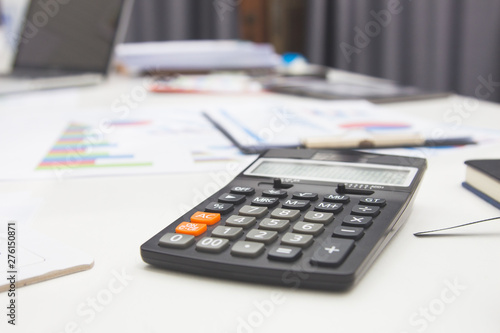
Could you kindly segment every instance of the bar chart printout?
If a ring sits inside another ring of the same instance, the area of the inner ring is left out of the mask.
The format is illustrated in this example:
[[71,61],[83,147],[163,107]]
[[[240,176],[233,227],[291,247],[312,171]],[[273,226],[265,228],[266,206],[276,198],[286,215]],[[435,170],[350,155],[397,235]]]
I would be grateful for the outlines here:
[[[73,169],[87,168],[148,167],[153,165],[152,161],[138,159],[131,149],[127,150],[120,146],[124,145],[117,140],[110,140],[112,136],[104,135],[93,130],[93,127],[85,124],[77,123],[70,123],[37,167],[36,170]],[[109,124],[112,128],[116,128],[115,133],[121,131],[127,127],[132,128],[139,126],[146,126],[150,123],[146,121],[130,121],[126,122],[116,121]]]

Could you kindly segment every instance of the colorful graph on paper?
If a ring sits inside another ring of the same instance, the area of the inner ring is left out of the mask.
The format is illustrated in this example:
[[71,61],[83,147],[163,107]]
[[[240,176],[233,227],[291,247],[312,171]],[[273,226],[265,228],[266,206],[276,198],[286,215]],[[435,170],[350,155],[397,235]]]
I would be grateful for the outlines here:
[[182,112],[168,112],[156,109],[142,109],[140,117],[123,119],[101,116],[77,115],[65,124],[61,124],[59,133],[54,136],[32,170],[36,178],[98,176],[212,171],[224,169],[231,163],[246,165],[255,158],[244,155],[198,111],[182,110]]
[[[36,168],[38,170],[45,170],[57,168],[89,168],[153,166],[153,161],[137,161],[135,154],[121,151],[120,143],[106,140],[104,135],[99,135],[92,126],[78,123],[70,123],[59,138]],[[149,125],[150,121],[115,121],[107,123],[108,128],[117,127],[122,128],[127,126],[131,127]]]

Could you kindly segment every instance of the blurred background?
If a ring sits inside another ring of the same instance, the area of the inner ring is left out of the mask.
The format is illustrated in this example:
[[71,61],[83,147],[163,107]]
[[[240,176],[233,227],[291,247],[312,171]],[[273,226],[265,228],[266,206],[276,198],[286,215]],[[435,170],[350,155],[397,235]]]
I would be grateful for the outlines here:
[[[477,86],[485,80],[492,86],[500,87],[500,0],[324,0],[136,0],[125,42],[212,39],[240,39],[272,44],[277,53],[294,52],[302,54],[310,63],[318,64],[393,80],[403,85],[410,85],[433,91],[453,91],[460,94],[500,102],[500,89],[493,89],[482,97],[475,92]],[[16,22],[15,13],[21,12],[23,0],[1,0],[2,6],[9,15],[3,19],[5,26],[12,27]]]

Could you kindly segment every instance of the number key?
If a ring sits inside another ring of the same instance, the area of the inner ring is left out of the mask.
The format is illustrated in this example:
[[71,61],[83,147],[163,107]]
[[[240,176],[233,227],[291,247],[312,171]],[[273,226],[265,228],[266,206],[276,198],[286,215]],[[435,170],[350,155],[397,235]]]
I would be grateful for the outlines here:
[[313,242],[313,237],[312,235],[308,235],[291,233],[287,233],[285,234],[284,234],[281,240],[281,244],[295,246],[303,248],[306,248],[310,246]]
[[252,216],[257,218],[262,217],[267,214],[268,210],[266,207],[258,207],[245,205],[239,210],[239,214],[242,215],[248,216]]
[[173,248],[186,248],[193,244],[195,240],[195,237],[191,235],[182,234],[174,233],[167,233],[161,237],[159,241],[159,245],[164,247]]
[[315,223],[299,222],[298,222],[294,225],[293,230],[294,232],[312,235],[316,236],[320,234],[324,231],[324,228],[322,224]]
[[278,233],[274,231],[267,231],[263,230],[253,229],[248,232],[246,236],[246,241],[251,241],[260,242],[265,244],[269,244],[275,241],[278,236]]
[[238,227],[217,226],[212,232],[212,236],[222,238],[226,238],[232,240],[239,238],[243,233],[243,228],[239,227]]
[[217,253],[221,252],[226,249],[229,245],[229,241],[226,239],[217,238],[209,237],[205,237],[198,241],[196,245],[196,250],[199,251],[204,252]]
[[294,221],[299,218],[300,214],[300,210],[286,209],[276,209],[272,211],[271,216],[272,218],[281,219],[285,219],[290,221]]
[[287,229],[289,225],[289,221],[288,220],[274,219],[266,218],[261,221],[259,225],[259,229],[269,230],[274,231],[281,232]]
[[307,212],[304,218],[304,221],[309,222],[321,223],[325,225],[326,225],[333,221],[334,217],[335,216],[331,213],[319,212],[313,211]]
[[227,219],[225,224],[228,226],[247,228],[248,228],[252,226],[256,223],[256,218],[247,216],[232,215]]

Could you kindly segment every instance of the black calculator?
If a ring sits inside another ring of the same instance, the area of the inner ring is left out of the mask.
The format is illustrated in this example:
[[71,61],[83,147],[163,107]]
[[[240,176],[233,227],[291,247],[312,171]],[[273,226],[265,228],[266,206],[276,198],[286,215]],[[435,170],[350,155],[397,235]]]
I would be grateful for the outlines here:
[[172,270],[222,278],[278,285],[293,288],[307,288],[337,290],[348,289],[360,279],[406,219],[426,167],[426,160],[421,158],[393,156],[351,151],[300,149],[274,149],[263,154],[222,189],[169,225],[141,246],[141,254],[144,262]]

